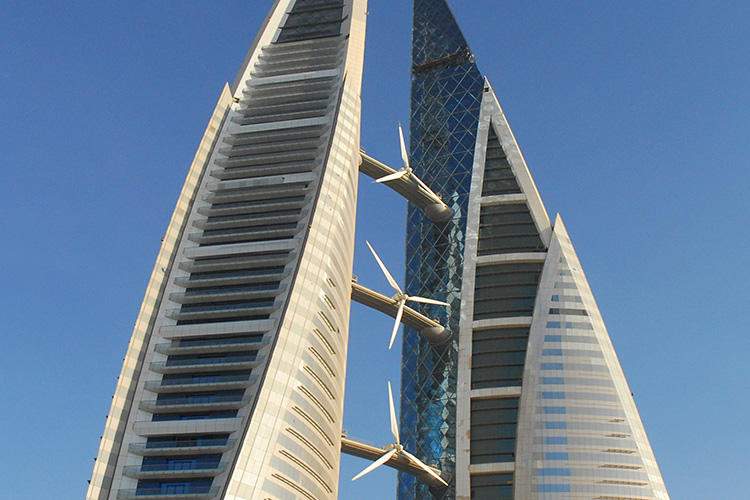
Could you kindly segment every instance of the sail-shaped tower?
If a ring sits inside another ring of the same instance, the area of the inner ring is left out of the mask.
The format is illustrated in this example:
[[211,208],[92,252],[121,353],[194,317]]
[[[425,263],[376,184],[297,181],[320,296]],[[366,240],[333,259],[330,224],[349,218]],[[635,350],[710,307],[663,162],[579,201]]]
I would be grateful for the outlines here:
[[572,499],[665,500],[669,498],[630,392],[600,314],[561,219],[551,221],[491,85],[478,71],[473,55],[445,0],[414,0],[411,119],[411,165],[454,211],[451,220],[434,222],[415,209],[408,210],[406,243],[406,291],[417,294],[428,293],[451,304],[447,309],[423,305],[422,312],[437,317],[454,334],[450,343],[434,346],[408,327],[403,339],[401,436],[420,458],[453,475],[450,488],[431,488],[406,474],[399,474],[399,500],[435,499],[514,500]]
[[366,0],[276,0],[233,85],[224,89],[196,154],[167,231],[131,339],[106,424],[87,496],[91,500],[178,498],[183,500],[292,498],[333,499],[337,496],[358,175],[360,102],[366,11]]
[[[403,169],[395,170],[360,151],[360,102],[367,9],[365,0],[276,0],[233,84],[224,88],[201,142],[166,233],[132,335],[104,431],[87,496],[87,500],[247,500],[336,499],[341,451],[399,469],[399,500],[669,500],[668,494],[595,300],[561,219],[550,219],[492,87],[479,70],[467,42],[445,0],[414,0],[410,156],[402,140]],[[395,442],[383,449],[342,436],[350,299],[387,313],[404,324],[400,425],[392,424]],[[411,201],[407,216],[405,287],[401,289],[377,257],[397,294],[389,298],[352,281],[358,170],[388,185]]]

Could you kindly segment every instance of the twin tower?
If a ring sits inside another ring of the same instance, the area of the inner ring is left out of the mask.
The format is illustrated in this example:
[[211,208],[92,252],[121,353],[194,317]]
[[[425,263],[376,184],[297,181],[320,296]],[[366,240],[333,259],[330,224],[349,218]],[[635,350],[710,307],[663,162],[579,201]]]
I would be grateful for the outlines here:
[[[367,9],[366,0],[276,0],[233,84],[223,90],[187,176],[150,279],[114,395],[87,495],[88,500],[320,500],[337,498],[341,450],[375,460],[393,448],[377,449],[342,436],[350,302],[356,299],[404,322],[399,452],[390,453],[385,465],[399,468],[399,500],[557,500],[665,500],[669,498],[634,403],[588,283],[560,217],[551,222],[490,83],[479,72],[470,49],[444,0],[414,0],[409,168],[395,170],[360,152],[360,101]],[[398,299],[383,296],[352,282],[357,186],[360,172],[373,177],[392,176],[386,184],[408,199],[405,293],[446,302],[399,309]],[[430,467],[426,472],[406,451]]]

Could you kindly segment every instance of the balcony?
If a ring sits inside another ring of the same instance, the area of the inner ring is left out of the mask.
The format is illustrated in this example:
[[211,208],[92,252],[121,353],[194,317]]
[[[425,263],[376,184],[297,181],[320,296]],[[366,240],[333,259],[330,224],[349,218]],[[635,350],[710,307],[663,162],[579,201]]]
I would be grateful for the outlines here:
[[270,301],[265,301],[257,303],[221,304],[212,304],[187,308],[181,308],[169,309],[165,312],[167,317],[180,321],[213,319],[219,322],[223,319],[228,321],[268,319],[271,313],[277,309],[281,305]]
[[232,396],[215,396],[210,399],[206,399],[191,397],[175,398],[164,401],[150,400],[152,401],[141,401],[139,408],[150,413],[172,413],[176,411],[205,411],[236,410],[240,409],[251,401],[253,397],[245,397],[238,399]]
[[133,478],[140,479],[147,479],[174,480],[190,478],[207,477],[215,477],[227,469],[227,462],[215,464],[201,464],[195,463],[190,459],[171,464],[147,464],[123,467],[123,475]]
[[238,167],[210,170],[209,175],[214,178],[221,180],[231,180],[270,177],[279,175],[305,173],[311,172],[319,163],[314,160],[304,160],[306,161],[280,164],[276,164],[268,166],[258,166]]
[[117,498],[121,500],[129,500],[133,499],[142,500],[168,500],[172,499],[187,500],[208,500],[217,496],[221,488],[217,486],[206,487],[202,486],[192,486],[187,485],[180,487],[168,487],[144,488],[125,490],[118,490]]
[[[203,273],[227,271],[235,271],[243,276],[253,276],[253,268],[277,268],[286,265],[298,255],[295,251],[282,249],[271,253],[262,246],[252,253],[252,246],[248,251],[238,255],[233,253],[221,257],[180,262],[179,268],[184,271],[192,273]],[[200,280],[200,277],[177,278],[176,283],[181,284]],[[290,271],[284,270],[285,274]]]
[[193,289],[183,292],[178,292],[172,293],[169,297],[171,301],[181,304],[187,304],[203,302],[213,299],[226,301],[233,300],[245,300],[263,298],[267,298],[270,302],[284,290],[287,286],[276,283],[275,284],[256,286],[251,285],[227,289],[213,288],[207,290]]
[[208,207],[201,207],[197,209],[198,213],[206,217],[219,217],[235,215],[244,215],[284,210],[300,209],[304,207],[309,203],[309,199],[303,195],[277,199],[269,199],[228,204],[217,207],[212,206]]
[[160,362],[152,362],[149,367],[154,372],[166,374],[179,373],[195,373],[215,371],[219,369],[223,370],[236,369],[251,369],[263,362],[264,356],[260,355],[251,358],[227,357],[220,361],[207,362],[200,360],[195,360],[191,362],[177,363],[173,361],[169,362],[164,361]]
[[[254,349],[259,349],[266,344],[266,340],[263,335],[257,334],[250,338],[238,340],[235,342],[230,339],[226,339],[220,343],[212,343],[209,339],[200,344],[180,345],[175,345],[172,343],[159,343],[155,345],[155,351],[164,354],[168,355],[172,354],[176,355],[189,354],[203,354],[220,353],[228,351],[236,351],[249,348]],[[171,363],[170,366],[175,366]]]
[[[238,154],[218,159],[214,162],[217,165],[228,168],[232,168],[252,166],[258,167],[271,166],[279,164],[292,163],[298,163],[307,160],[313,160],[320,155],[320,150],[317,146],[311,147],[303,147],[301,145],[296,148],[285,150],[278,150],[257,154]],[[272,112],[275,110],[268,110]]]
[[237,441],[236,439],[201,439],[200,442],[186,439],[182,441],[176,441],[172,443],[138,443],[130,444],[128,448],[129,452],[141,456],[170,456],[193,455],[201,453],[222,453],[234,447]]
[[304,215],[303,211],[299,209],[292,209],[285,207],[283,209],[275,211],[267,210],[261,213],[247,215],[243,214],[230,216],[226,216],[219,218],[215,217],[210,219],[198,219],[193,222],[194,227],[206,230],[216,230],[240,228],[248,228],[276,224],[286,224],[299,221]]
[[199,390],[220,390],[243,389],[248,387],[257,382],[258,376],[240,375],[222,375],[214,377],[208,377],[203,381],[197,381],[193,378],[174,380],[150,381],[145,383],[144,388],[149,391],[157,394],[170,393]]
[[313,180],[312,174],[289,174],[285,177],[304,175],[304,177],[294,181],[287,181],[283,183],[277,182],[267,182],[271,179],[278,178],[283,181],[285,176],[266,177],[257,179],[259,181],[263,181],[263,184],[254,184],[249,181],[245,181],[248,185],[243,185],[238,188],[228,189],[221,189],[217,181],[216,185],[211,184],[211,192],[204,195],[203,200],[212,204],[226,204],[253,201],[268,200],[276,198],[305,195],[310,191],[310,185]]

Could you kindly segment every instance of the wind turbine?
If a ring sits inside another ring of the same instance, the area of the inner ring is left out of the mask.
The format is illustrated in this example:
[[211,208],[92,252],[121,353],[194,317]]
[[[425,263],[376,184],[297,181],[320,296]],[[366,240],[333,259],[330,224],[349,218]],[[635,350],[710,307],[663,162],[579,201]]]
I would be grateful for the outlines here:
[[415,296],[410,296],[402,291],[393,277],[368,241],[367,244],[369,248],[379,265],[390,285],[398,292],[392,297],[398,306],[398,310],[389,345],[389,350],[392,347],[402,318],[406,301],[422,303],[448,306],[448,303],[432,299]]
[[377,460],[351,479],[353,481],[365,475],[385,463],[393,456],[399,454],[405,457],[411,462],[432,476],[447,487],[448,483],[439,476],[435,471],[409,452],[406,451],[400,441],[391,386],[390,381],[388,383],[391,429],[395,442],[387,447],[387,451]]
[[393,173],[377,179],[375,182],[380,183],[386,182],[404,177],[406,178],[413,177],[422,188],[429,192],[434,194],[430,188],[421,181],[416,174],[414,174],[409,162],[408,154],[405,143],[401,124],[399,124],[399,134],[402,160],[405,166]]

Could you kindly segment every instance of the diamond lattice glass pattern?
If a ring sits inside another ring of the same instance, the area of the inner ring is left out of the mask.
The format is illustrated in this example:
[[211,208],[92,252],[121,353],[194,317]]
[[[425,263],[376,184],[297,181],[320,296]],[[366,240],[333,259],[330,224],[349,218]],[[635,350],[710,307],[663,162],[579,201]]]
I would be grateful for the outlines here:
[[[443,0],[434,1],[416,0],[414,5],[413,70],[410,137],[411,164],[416,174],[454,210],[454,217],[447,222],[433,223],[417,207],[409,206],[407,218],[406,249],[406,289],[408,293],[447,301],[450,307],[421,305],[420,312],[437,319],[457,336],[448,345],[433,347],[414,330],[405,328],[403,338],[401,427],[402,443],[422,460],[452,474],[455,470],[455,437],[458,333],[466,217],[480,104],[483,90],[483,79],[474,62],[467,44],[448,7]],[[400,500],[452,499],[456,496],[453,488],[432,491],[409,474],[399,474],[398,496]]]

